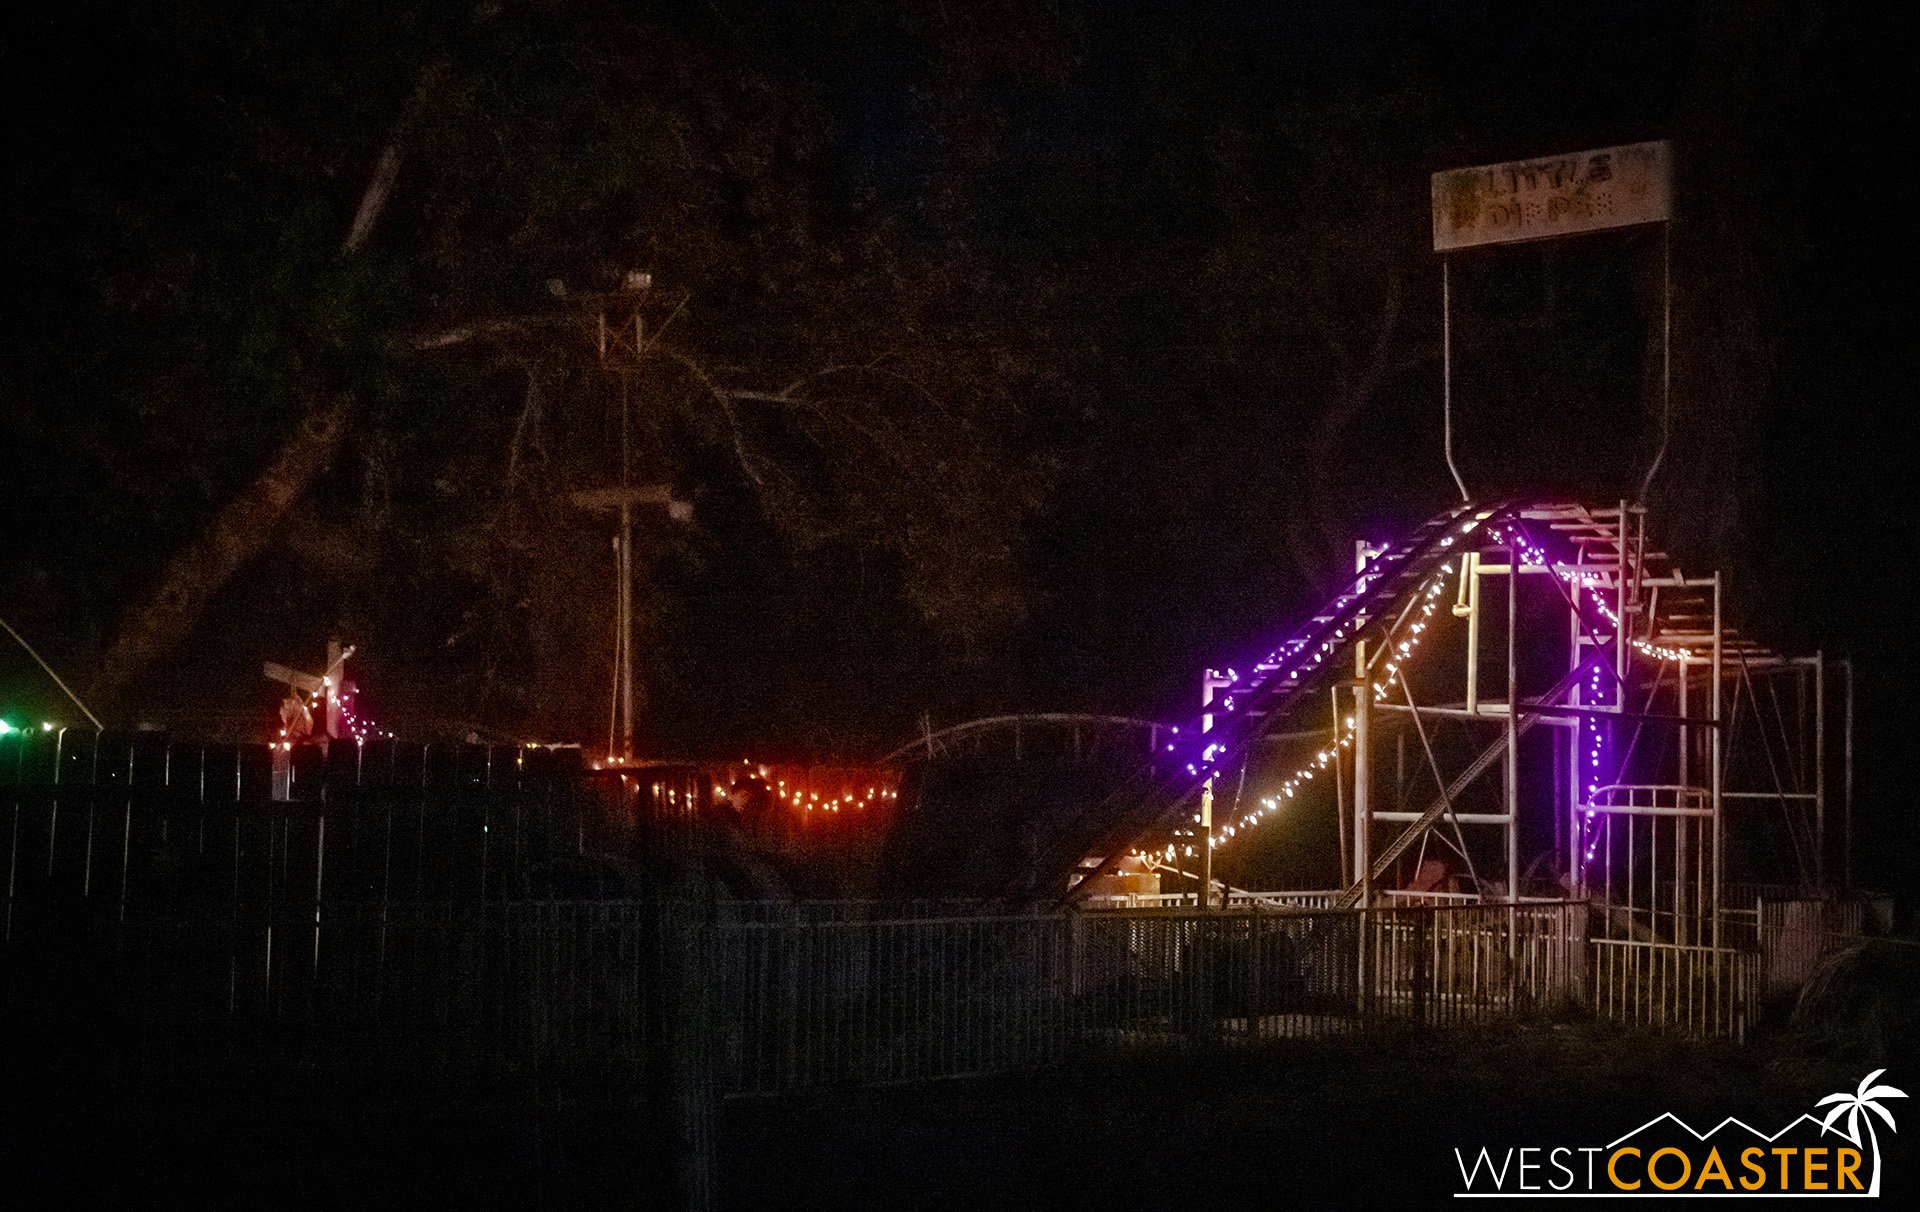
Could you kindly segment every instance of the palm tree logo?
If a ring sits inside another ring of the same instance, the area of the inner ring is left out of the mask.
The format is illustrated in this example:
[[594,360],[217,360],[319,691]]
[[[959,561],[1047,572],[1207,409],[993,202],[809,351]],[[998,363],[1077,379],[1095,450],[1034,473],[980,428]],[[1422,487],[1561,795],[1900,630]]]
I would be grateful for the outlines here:
[[[1881,1169],[1877,1135],[1871,1117],[1875,1114],[1886,1122],[1890,1132],[1896,1130],[1892,1114],[1876,1100],[1907,1097],[1903,1091],[1889,1086],[1876,1086],[1872,1084],[1887,1070],[1883,1068],[1866,1075],[1854,1093],[1837,1092],[1820,1099],[1815,1106],[1834,1104],[1822,1122],[1822,1131],[1835,1130],[1833,1126],[1842,1114],[1848,1115],[1844,1135],[1857,1147],[1861,1144],[1861,1130],[1863,1125],[1872,1144],[1873,1176],[1868,1196],[1878,1196],[1880,1192]],[[1863,1117],[1862,1111],[1873,1113]]]

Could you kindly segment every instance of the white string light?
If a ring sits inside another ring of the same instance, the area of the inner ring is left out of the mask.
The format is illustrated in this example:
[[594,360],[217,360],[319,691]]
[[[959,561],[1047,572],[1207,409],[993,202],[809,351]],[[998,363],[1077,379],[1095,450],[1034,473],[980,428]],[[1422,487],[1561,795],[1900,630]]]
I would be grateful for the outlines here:
[[[1257,825],[1279,810],[1282,800],[1297,798],[1299,788],[1336,759],[1340,749],[1351,748],[1356,720],[1352,714],[1337,721],[1334,741],[1283,781],[1277,794],[1263,797],[1256,808],[1211,837],[1210,844],[1217,851],[1242,831]],[[1393,659],[1383,662],[1386,678],[1395,677],[1418,649],[1428,629],[1428,621],[1437,609],[1437,601],[1444,592],[1455,567],[1452,562],[1445,564],[1429,579],[1418,600],[1419,607],[1399,639],[1389,635],[1385,651],[1393,653]],[[1390,691],[1388,681],[1369,678],[1362,682],[1361,692],[1370,690],[1375,701],[1382,701]],[[1170,842],[1166,849],[1167,857],[1174,857],[1174,844]]]
[[[1297,798],[1302,788],[1353,743],[1355,717],[1349,715],[1337,722],[1333,742],[1283,780],[1277,793],[1261,798],[1257,807],[1214,834],[1208,843],[1216,850],[1279,810],[1284,800]],[[1455,569],[1449,562],[1427,582],[1415,613],[1400,635],[1389,638],[1383,650],[1382,677],[1363,680],[1360,690],[1371,690],[1376,702],[1386,699],[1392,682],[1410,662],[1429,630],[1439,597]],[[1550,571],[1597,609],[1617,634],[1622,622],[1602,594],[1601,578],[1593,573],[1554,563],[1514,525],[1491,530],[1490,537],[1515,548],[1524,563]],[[1675,662],[1694,659],[1690,650],[1629,636],[1626,642],[1636,651],[1652,659]],[[1359,635],[1358,617],[1341,622],[1310,656],[1308,673],[1334,655],[1349,626]],[[1191,830],[1180,830],[1163,849],[1153,853],[1134,851],[1142,859],[1172,858],[1194,855],[1194,846],[1177,839],[1194,836]],[[1310,641],[1296,638],[1267,656],[1267,664],[1280,664],[1282,651],[1291,658],[1300,655]],[[1590,761],[1589,779],[1598,777],[1605,739],[1596,731]],[[1360,595],[1351,592],[1336,599],[1333,610],[1335,617]],[[1225,752],[1225,746],[1209,746],[1200,759],[1205,763]],[[1603,670],[1596,664],[1592,692],[1596,702],[1603,692],[1598,682]],[[1481,520],[1469,518],[1460,528],[1460,534],[1470,534]],[[1452,547],[1456,537],[1450,533],[1439,540],[1441,548]],[[1287,670],[1288,682],[1298,682],[1302,668]],[[1223,707],[1232,711],[1233,699],[1229,695]]]
[[[1591,605],[1598,610],[1616,632],[1620,629],[1621,621],[1618,614],[1606,600],[1599,587],[1600,579],[1597,575],[1550,562],[1544,553],[1526,537],[1514,528],[1495,532],[1495,537],[1511,543],[1518,548],[1526,564],[1542,568],[1552,572],[1575,591],[1584,590]],[[1653,659],[1677,662],[1692,659],[1691,651],[1676,647],[1656,644],[1648,640],[1629,636],[1626,642],[1637,651]]]

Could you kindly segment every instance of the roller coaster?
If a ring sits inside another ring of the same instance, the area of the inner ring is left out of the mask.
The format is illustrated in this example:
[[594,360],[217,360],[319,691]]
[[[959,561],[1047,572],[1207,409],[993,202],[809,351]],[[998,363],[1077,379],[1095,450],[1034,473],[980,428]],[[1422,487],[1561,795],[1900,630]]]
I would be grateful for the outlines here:
[[[1175,725],[1079,716],[998,717],[932,733],[892,756],[895,761],[933,760],[999,738],[1072,730],[1075,751],[1102,728],[1152,752],[1101,798],[1063,807],[1026,865],[997,890],[1009,900],[1081,899],[1100,886],[1099,877],[1131,861],[1192,881],[1200,904],[1221,902],[1234,886],[1220,877],[1260,852],[1264,824],[1290,814],[1332,814],[1338,827],[1339,907],[1371,906],[1444,868],[1462,896],[1496,904],[1545,895],[1590,900],[1608,936],[1717,947],[1751,907],[1754,888],[1822,889],[1850,882],[1853,684],[1850,663],[1778,652],[1727,623],[1721,573],[1694,573],[1648,543],[1645,510],[1635,505],[1513,500],[1448,508],[1393,545],[1359,545],[1354,578],[1303,623],[1238,666],[1205,672],[1199,713]],[[1840,783],[1838,830],[1829,811],[1833,783]]]

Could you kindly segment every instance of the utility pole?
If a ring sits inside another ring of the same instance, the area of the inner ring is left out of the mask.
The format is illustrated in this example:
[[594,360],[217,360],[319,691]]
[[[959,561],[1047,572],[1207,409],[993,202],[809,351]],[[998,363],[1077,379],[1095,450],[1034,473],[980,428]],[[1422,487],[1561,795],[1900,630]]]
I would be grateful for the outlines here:
[[632,614],[633,540],[633,511],[636,506],[664,507],[670,519],[683,522],[692,520],[692,503],[674,497],[670,484],[651,484],[584,490],[573,493],[570,500],[576,507],[594,512],[615,514],[618,520],[613,542],[616,577],[614,666],[608,754],[609,759],[629,760],[633,755],[634,722]]
[[[570,496],[574,506],[591,511],[615,513],[617,523],[613,541],[615,572],[615,637],[608,747],[609,761],[631,761],[635,728],[633,636],[633,518],[635,506],[662,506],[672,520],[684,522],[692,519],[692,503],[673,497],[671,484],[632,484],[631,376],[637,372],[647,349],[642,301],[651,284],[651,274],[629,270],[617,291],[591,296],[596,308],[597,349],[601,369],[619,375],[619,467],[617,487],[577,491]],[[632,344],[623,350],[629,331]]]

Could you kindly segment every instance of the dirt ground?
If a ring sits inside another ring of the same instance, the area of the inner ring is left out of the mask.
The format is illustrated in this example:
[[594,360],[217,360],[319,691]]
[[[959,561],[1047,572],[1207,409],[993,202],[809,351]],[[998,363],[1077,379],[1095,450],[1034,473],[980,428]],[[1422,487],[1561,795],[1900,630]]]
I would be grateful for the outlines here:
[[[1665,1110],[1713,1124],[1726,1115],[1782,1125],[1829,1091],[1852,1088],[1865,1073],[1861,1060],[1764,1045],[1736,1049],[1621,1034],[1582,1023],[1459,1034],[1413,1034],[1279,1044],[1248,1051],[1148,1058],[1090,1058],[1058,1070],[885,1089],[843,1090],[722,1104],[718,1127],[721,1206],[744,1209],[857,1208],[1343,1208],[1454,1206],[1454,1146],[1603,1143]],[[392,1092],[377,1099],[332,1092],[159,1101],[75,1090],[56,1100],[8,1100],[0,1124],[0,1205],[11,1207],[540,1208],[648,1207],[666,1145],[631,1102],[612,1097],[564,1100],[525,1092],[449,1102]],[[1908,1141],[1888,1133],[1887,1195],[1920,1190]],[[1920,1079],[1893,1069],[1884,1080],[1911,1089]]]
[[[1776,1050],[1692,1045],[1569,1025],[1450,1036],[1418,1035],[1277,1046],[1243,1054],[1084,1064],[1066,1072],[807,1099],[730,1108],[729,1205],[742,1208],[859,1206],[1278,1207],[1447,1207],[1458,1184],[1453,1147],[1605,1143],[1664,1110],[1709,1126],[1727,1115],[1784,1125],[1829,1091],[1853,1088],[1865,1071],[1842,1059],[1812,1059]],[[1912,1159],[1888,1171],[1888,1191],[1911,1190]]]

